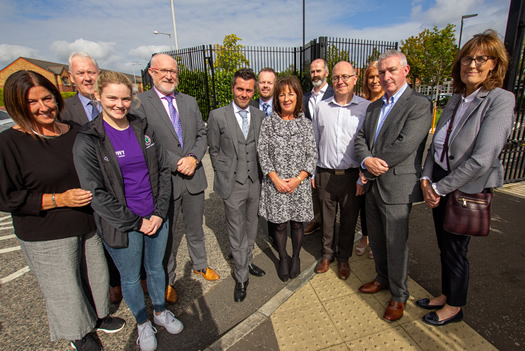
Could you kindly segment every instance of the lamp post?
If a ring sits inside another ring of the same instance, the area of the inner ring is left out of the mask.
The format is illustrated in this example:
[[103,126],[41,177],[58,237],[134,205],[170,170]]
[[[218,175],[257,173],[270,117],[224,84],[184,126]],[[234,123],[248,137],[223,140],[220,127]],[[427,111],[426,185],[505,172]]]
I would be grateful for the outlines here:
[[177,36],[175,19],[174,6],[174,2],[173,0],[169,0],[171,1],[171,5],[172,19],[173,29],[175,45],[176,50],[178,50],[178,43]]
[[461,24],[459,38],[458,50],[461,49],[461,43],[462,35],[463,25],[464,19],[469,18],[475,17],[479,15],[477,14],[470,14],[468,15],[463,15],[461,18]]
[[138,65],[139,66],[143,65],[141,63],[133,62],[132,61],[132,65],[134,80],[134,84],[137,85],[136,77],[135,72],[134,66]]
[[160,32],[155,30],[153,33],[153,34],[160,35],[158,34],[165,35],[169,36],[170,47],[170,51],[173,51],[173,46],[171,40],[171,35],[170,33],[166,33]]

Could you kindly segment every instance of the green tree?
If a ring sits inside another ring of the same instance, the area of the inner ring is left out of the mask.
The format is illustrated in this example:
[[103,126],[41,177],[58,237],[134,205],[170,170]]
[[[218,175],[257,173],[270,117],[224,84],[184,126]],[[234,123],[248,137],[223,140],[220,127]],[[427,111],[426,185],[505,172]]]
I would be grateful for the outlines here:
[[247,67],[250,65],[249,61],[245,56],[242,50],[244,46],[236,43],[242,39],[233,34],[229,34],[231,35],[226,35],[223,41],[223,45],[215,44],[214,47],[216,55],[216,59],[214,63],[214,68],[223,70],[227,72],[235,72],[239,68],[243,67]]
[[[401,50],[407,57],[407,60],[410,67],[409,78],[412,84],[419,83],[432,86],[437,90],[438,86],[443,83],[446,78],[450,77],[453,62],[457,53],[457,47],[455,43],[455,25],[449,23],[446,27],[440,30],[435,25],[432,31],[426,29],[417,36],[409,37],[406,41],[402,41]],[[434,94],[434,104],[436,104],[438,95],[436,90]]]
[[378,51],[376,47],[374,47],[372,52],[368,57],[366,61],[367,65],[368,64],[374,61],[377,61],[381,53]]
[[349,52],[345,50],[341,50],[337,48],[333,43],[332,45],[331,45],[327,47],[326,56],[326,61],[328,65],[328,67],[330,71],[330,75],[329,79],[331,76],[331,72],[336,64],[341,61],[345,61],[350,62],[349,56]]

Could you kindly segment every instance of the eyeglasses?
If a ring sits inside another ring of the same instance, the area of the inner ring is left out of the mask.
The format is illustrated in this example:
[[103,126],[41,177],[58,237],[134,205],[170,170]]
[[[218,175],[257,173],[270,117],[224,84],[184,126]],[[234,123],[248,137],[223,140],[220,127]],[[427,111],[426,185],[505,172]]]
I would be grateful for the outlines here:
[[347,75],[335,76],[332,77],[332,81],[333,83],[337,83],[340,79],[345,83],[349,81],[349,79],[357,75],[355,74],[351,75]]
[[173,76],[178,74],[181,72],[177,70],[173,70],[161,68],[152,68],[154,67],[150,68],[157,73],[161,74],[161,75],[165,76],[169,74],[173,75]]
[[472,61],[475,61],[476,66],[480,67],[487,63],[488,59],[494,59],[496,58],[486,55],[481,55],[483,56],[478,56],[474,57],[470,56],[466,56],[462,57],[460,61],[462,65],[467,66],[471,65]]

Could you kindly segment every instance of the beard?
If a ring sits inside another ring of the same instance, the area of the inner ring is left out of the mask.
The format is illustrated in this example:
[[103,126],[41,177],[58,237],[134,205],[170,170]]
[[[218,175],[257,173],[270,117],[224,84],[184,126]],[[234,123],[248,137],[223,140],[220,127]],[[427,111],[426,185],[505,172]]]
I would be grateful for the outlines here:
[[324,79],[312,80],[312,85],[315,87],[319,87],[323,86],[326,81],[327,81],[325,77]]

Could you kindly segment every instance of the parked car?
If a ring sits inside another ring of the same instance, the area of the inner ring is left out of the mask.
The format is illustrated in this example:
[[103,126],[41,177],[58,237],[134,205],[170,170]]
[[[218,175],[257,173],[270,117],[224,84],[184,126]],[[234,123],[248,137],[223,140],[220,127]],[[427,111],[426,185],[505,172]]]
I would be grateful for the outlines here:
[[1,110],[0,111],[0,132],[10,128],[16,124],[14,122],[7,113]]

